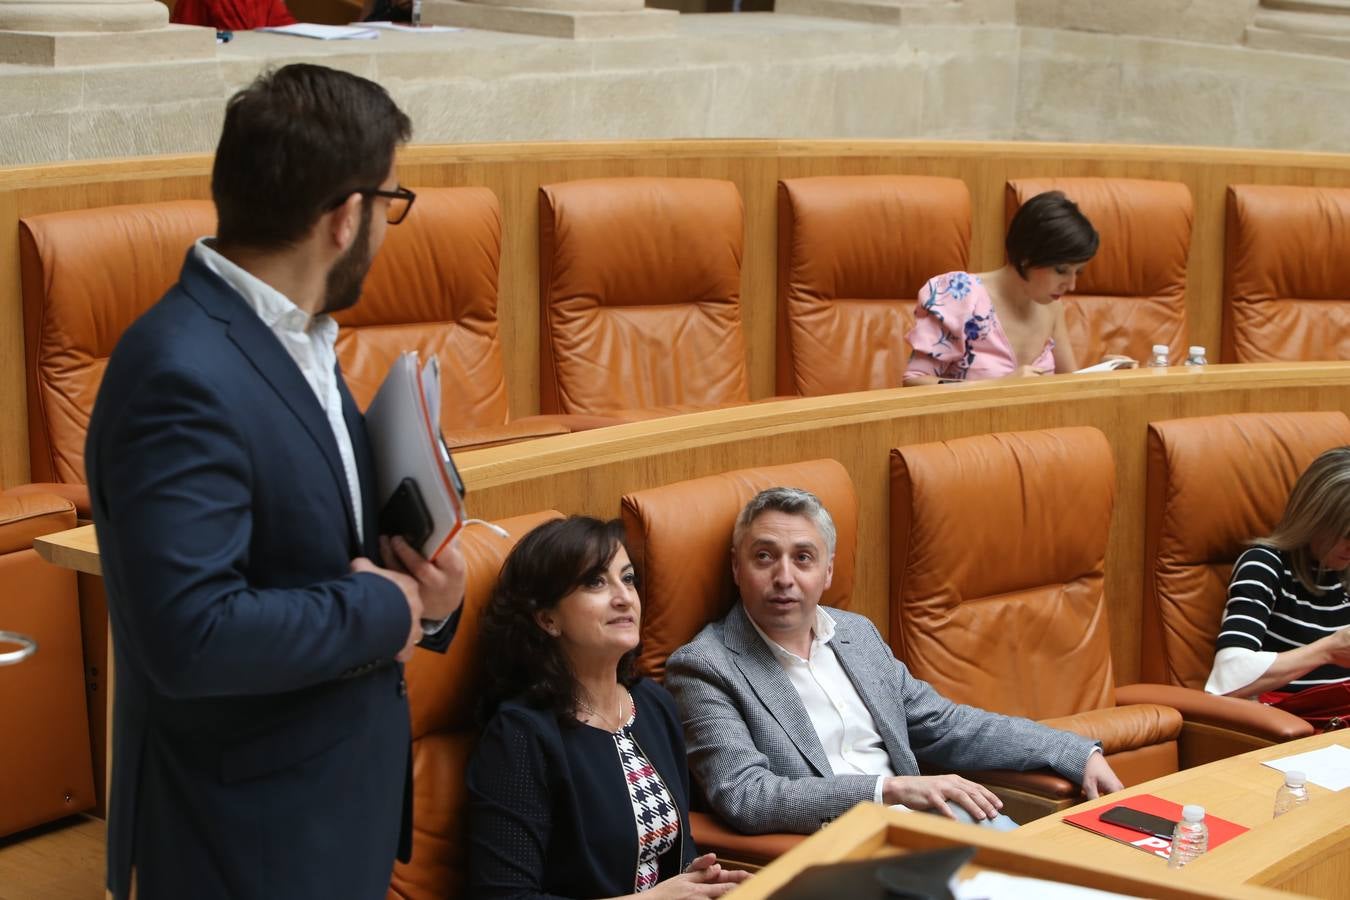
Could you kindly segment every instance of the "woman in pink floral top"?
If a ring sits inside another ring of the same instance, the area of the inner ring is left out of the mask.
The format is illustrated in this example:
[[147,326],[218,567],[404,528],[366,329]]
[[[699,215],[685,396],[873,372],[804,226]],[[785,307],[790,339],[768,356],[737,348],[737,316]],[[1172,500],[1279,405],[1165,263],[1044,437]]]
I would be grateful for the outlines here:
[[952,272],[932,278],[920,291],[913,327],[906,336],[913,350],[904,379],[905,386],[1070,372],[1079,368],[1067,336],[1062,296],[1074,290],[1077,275],[1098,250],[1099,236],[1085,215],[1059,191],[1038,194],[1020,208],[1011,222],[1005,243],[1009,262],[996,271],[979,274]]

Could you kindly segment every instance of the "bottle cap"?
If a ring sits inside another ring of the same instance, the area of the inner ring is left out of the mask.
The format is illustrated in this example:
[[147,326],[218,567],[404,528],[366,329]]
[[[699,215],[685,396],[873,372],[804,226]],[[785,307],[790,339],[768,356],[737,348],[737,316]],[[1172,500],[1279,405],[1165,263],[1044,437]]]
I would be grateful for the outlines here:
[[1204,346],[1194,345],[1188,348],[1189,355],[1193,356],[1206,354]]
[[1306,773],[1296,770],[1290,770],[1285,773],[1285,784],[1294,787],[1302,786],[1306,781]]
[[1156,355],[1166,354],[1170,351],[1168,345],[1157,344],[1152,346],[1151,352]]
[[1205,817],[1205,810],[1203,806],[1197,805],[1185,805],[1182,811],[1183,819],[1189,822],[1201,822]]

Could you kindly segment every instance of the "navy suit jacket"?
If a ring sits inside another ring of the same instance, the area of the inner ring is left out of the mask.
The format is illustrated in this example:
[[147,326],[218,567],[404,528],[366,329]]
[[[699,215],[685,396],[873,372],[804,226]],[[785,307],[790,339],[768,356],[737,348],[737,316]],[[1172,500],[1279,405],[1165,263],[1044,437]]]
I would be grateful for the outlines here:
[[[108,885],[118,899],[127,896],[134,865],[139,898],[383,898],[395,857],[408,851],[411,785],[409,715],[401,666],[393,661],[411,627],[407,605],[396,585],[376,575],[350,573],[353,557],[378,558],[370,449],[361,415],[338,377],[361,484],[365,542],[360,542],[336,440],[313,391],[281,344],[241,296],[189,253],[178,283],[123,335],[110,359],[89,426],[85,461],[107,592],[116,668],[112,775],[108,843]],[[433,648],[444,650],[449,628]]]

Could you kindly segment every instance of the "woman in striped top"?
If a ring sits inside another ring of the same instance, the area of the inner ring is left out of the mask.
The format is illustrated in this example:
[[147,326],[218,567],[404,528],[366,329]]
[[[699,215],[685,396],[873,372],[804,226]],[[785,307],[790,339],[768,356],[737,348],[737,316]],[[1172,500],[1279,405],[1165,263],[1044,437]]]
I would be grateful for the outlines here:
[[1230,583],[1226,608],[1216,645],[1216,661],[1205,688],[1210,693],[1250,697],[1273,692],[1295,692],[1350,679],[1350,505],[1350,447],[1340,447],[1321,454],[1299,478],[1292,491],[1283,517],[1270,537],[1257,541],[1237,559]]

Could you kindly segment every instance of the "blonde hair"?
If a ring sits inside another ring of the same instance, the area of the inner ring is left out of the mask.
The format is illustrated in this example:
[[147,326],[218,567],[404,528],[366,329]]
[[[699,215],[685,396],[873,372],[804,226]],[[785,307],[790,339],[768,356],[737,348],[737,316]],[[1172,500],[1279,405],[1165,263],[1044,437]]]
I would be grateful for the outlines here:
[[[1287,552],[1290,560],[1292,574],[1314,595],[1323,595],[1317,577],[1321,567],[1320,562],[1312,552],[1313,541],[1338,541],[1350,536],[1350,445],[1326,451],[1316,458],[1300,476],[1291,492],[1283,517],[1269,536],[1255,543]],[[1340,571],[1342,585],[1350,592],[1350,567]]]

